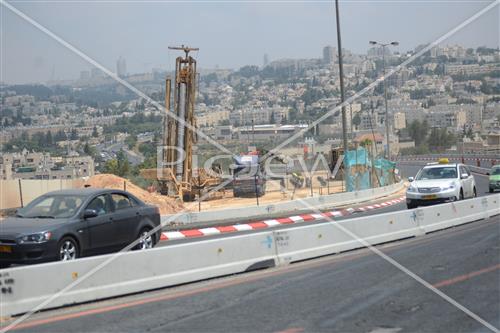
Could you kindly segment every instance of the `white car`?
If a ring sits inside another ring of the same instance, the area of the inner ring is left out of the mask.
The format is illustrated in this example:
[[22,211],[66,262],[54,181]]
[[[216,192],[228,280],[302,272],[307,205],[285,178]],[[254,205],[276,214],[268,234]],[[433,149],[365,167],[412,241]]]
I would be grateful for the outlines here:
[[409,176],[410,185],[406,193],[406,200],[408,209],[416,208],[420,205],[442,202],[449,202],[477,196],[476,184],[474,177],[468,167],[464,164],[450,163],[443,164],[437,163],[430,163],[419,171],[414,179]]

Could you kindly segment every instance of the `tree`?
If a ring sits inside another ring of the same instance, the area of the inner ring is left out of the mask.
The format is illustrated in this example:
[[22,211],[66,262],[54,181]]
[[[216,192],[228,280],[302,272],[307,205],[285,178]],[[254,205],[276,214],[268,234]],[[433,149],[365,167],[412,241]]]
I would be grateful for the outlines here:
[[94,157],[96,155],[96,151],[95,147],[90,146],[87,141],[84,146],[83,150],[86,155]]
[[453,134],[448,132],[446,128],[433,128],[429,136],[428,141],[428,145],[430,149],[434,151],[441,152],[448,148],[450,148],[453,143],[457,140]]
[[129,135],[125,140],[125,142],[127,145],[129,149],[133,149],[137,143],[137,136],[133,134],[134,135]]
[[352,122],[356,129],[358,128],[361,123],[361,116],[360,118],[359,113],[356,113],[353,118],[352,121]]
[[97,138],[99,135],[97,129],[96,125],[95,127],[94,125],[92,133],[92,137]]
[[70,139],[73,140],[77,140],[78,138],[78,133],[76,129],[74,127],[71,131],[70,135]]
[[48,130],[45,137],[45,141],[48,146],[52,146],[54,142],[53,141],[52,133],[49,131]]
[[128,174],[128,173],[130,169],[130,164],[124,152],[123,151],[119,151],[117,154],[118,168],[118,175],[122,177]]
[[104,166],[104,170],[102,170],[106,173],[118,175],[118,163],[117,159],[112,159],[107,161],[106,162]]
[[422,123],[418,120],[414,120],[410,125],[408,129],[410,137],[415,141],[415,145],[418,146],[422,144],[425,140],[428,134],[429,127],[427,122],[425,119]]
[[271,114],[270,118],[270,122],[271,124],[275,124],[276,122],[274,111],[272,111]]
[[54,142],[58,142],[63,141],[67,139],[65,134],[64,131],[60,130],[55,134],[54,138]]
[[114,159],[109,160],[105,163],[104,170],[105,173],[109,173],[114,174],[118,176],[123,177],[129,174],[130,169],[130,165],[123,151],[119,151],[116,158]]

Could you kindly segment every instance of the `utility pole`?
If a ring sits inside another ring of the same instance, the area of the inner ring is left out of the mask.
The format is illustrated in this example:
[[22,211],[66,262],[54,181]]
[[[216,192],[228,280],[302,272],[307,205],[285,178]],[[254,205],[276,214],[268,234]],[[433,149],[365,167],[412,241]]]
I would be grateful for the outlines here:
[[388,109],[387,89],[386,78],[386,74],[385,53],[385,49],[386,45],[382,46],[383,52],[383,71],[384,80],[383,82],[384,86],[384,90],[385,112],[386,138],[387,146],[386,157],[389,161],[390,159],[390,123]]
[[337,36],[338,47],[339,69],[340,87],[342,111],[342,128],[343,142],[344,156],[346,155],[348,150],[347,137],[347,125],[346,112],[344,104],[345,97],[344,92],[344,86],[343,65],[342,48],[340,27],[339,8],[339,4],[338,0],[335,1],[336,14]]
[[378,45],[382,48],[383,70],[383,78],[384,76],[383,85],[384,89],[385,111],[385,116],[386,138],[387,145],[386,152],[386,158],[390,160],[390,122],[388,110],[387,88],[386,81],[386,68],[385,55],[386,47],[390,45],[395,46],[399,45],[399,42],[395,41],[388,43],[380,43],[376,41],[370,41],[369,44],[372,45]]

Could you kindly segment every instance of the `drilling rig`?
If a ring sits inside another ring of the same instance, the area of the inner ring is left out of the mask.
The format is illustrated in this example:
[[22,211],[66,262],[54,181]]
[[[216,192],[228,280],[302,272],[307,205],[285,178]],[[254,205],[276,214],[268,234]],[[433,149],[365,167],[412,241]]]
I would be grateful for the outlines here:
[[165,104],[166,114],[164,115],[162,145],[162,164],[156,169],[147,169],[141,170],[141,175],[145,178],[158,181],[159,193],[178,198],[183,201],[191,201],[204,190],[215,187],[221,183],[221,177],[208,174],[204,169],[193,169],[193,145],[198,140],[195,132],[196,126],[196,119],[194,115],[194,111],[196,92],[196,61],[188,52],[200,50],[196,48],[191,48],[183,45],[179,47],[169,47],[169,49],[184,51],[185,57],[176,57],[176,64],[174,86],[174,108],[171,112],[171,88],[172,82],[170,78],[165,79]]

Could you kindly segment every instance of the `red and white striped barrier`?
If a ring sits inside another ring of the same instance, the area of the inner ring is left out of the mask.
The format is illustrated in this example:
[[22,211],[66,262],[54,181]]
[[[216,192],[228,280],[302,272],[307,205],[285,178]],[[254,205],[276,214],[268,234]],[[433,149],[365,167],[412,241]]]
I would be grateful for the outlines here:
[[188,238],[201,237],[236,232],[264,229],[287,224],[291,224],[305,222],[311,222],[321,220],[327,217],[333,218],[338,217],[343,217],[351,215],[357,212],[363,212],[386,207],[400,203],[405,201],[406,197],[404,196],[399,198],[381,203],[374,204],[361,207],[330,211],[318,214],[305,214],[273,219],[258,221],[245,224],[238,224],[223,226],[173,231],[162,232],[160,241],[174,240]]
[[[473,161],[490,162],[493,164],[495,164],[500,161],[499,159],[493,158],[476,157],[448,156],[444,155],[440,157],[444,157],[449,160],[460,161]],[[404,156],[400,157],[401,162],[402,161],[429,161],[436,162],[440,158],[436,157],[432,157],[414,156]]]

